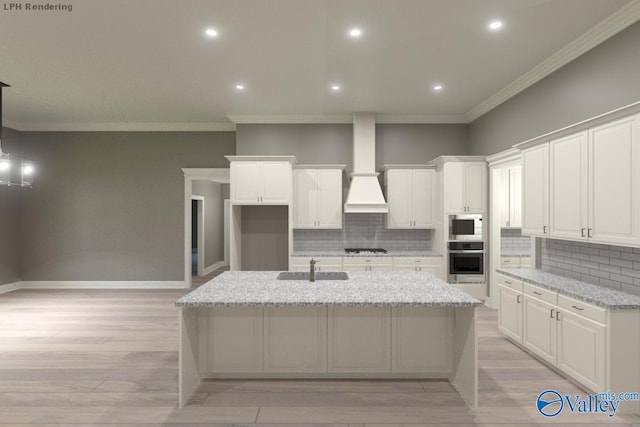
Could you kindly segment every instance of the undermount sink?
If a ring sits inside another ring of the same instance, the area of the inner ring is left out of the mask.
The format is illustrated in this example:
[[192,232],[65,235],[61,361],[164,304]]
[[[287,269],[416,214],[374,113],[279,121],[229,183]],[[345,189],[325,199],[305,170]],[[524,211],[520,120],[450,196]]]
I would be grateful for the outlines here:
[[[346,272],[315,272],[315,280],[349,280],[348,276]],[[310,276],[310,272],[280,272],[278,276],[277,275],[277,280],[304,280],[309,281]]]

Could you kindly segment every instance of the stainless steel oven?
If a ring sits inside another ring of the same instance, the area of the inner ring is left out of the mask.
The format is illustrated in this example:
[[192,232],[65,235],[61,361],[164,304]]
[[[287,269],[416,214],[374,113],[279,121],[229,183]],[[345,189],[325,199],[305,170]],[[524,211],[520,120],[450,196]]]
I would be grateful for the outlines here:
[[449,215],[449,241],[483,241],[483,216],[480,214],[464,214],[460,215]]
[[485,258],[484,243],[480,241],[471,241],[459,242],[448,242],[449,258],[448,262],[449,266],[448,279],[448,283],[485,283],[485,270],[484,272]]

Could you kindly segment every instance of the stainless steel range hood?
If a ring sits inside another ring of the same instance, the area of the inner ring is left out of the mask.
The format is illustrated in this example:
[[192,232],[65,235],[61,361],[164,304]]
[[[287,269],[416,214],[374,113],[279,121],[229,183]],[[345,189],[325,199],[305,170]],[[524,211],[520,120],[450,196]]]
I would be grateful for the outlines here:
[[353,162],[354,166],[346,202],[344,208],[344,213],[388,213],[388,204],[385,199],[378,180],[378,175],[375,171],[375,113],[355,113],[353,124]]

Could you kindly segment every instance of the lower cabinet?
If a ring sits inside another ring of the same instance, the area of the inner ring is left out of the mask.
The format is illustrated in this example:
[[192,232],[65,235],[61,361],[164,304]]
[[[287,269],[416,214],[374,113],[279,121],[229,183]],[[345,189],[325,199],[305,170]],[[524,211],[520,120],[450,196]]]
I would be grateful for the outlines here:
[[345,257],[343,260],[343,270],[347,272],[352,271],[392,271],[393,267],[392,259],[388,257]]
[[316,271],[334,272],[339,271],[343,271],[342,257],[292,257],[292,271],[299,271],[310,272],[310,262],[312,258],[316,261]]
[[[329,257],[322,256],[313,258],[316,262],[316,271],[422,271],[427,272],[442,280],[445,280],[443,276],[443,261],[442,257],[433,256],[431,257]],[[309,271],[312,257],[295,256],[291,258],[291,271]]]
[[393,271],[419,271],[427,272],[444,281],[442,270],[442,257],[393,257]]
[[556,306],[544,301],[525,295],[523,296],[523,325],[522,344],[541,358],[553,365],[557,364],[557,322],[556,318],[557,310]]
[[522,319],[522,282],[502,276],[498,276],[499,280],[499,284],[498,288],[499,294],[499,318],[498,327],[501,332],[512,339],[520,343],[522,342],[522,334],[523,330]]

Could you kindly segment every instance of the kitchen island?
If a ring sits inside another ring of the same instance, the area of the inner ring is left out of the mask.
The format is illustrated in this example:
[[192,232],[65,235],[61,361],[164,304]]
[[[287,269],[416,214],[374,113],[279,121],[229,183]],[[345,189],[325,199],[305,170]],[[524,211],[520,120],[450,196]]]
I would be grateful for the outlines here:
[[477,342],[475,324],[475,308],[482,303],[428,273],[422,272],[349,272],[347,280],[320,280],[313,282],[298,280],[277,280],[278,272],[235,272],[224,273],[175,302],[180,309],[180,406],[184,405],[203,379],[226,378],[447,378],[460,394],[473,407],[477,406]]

